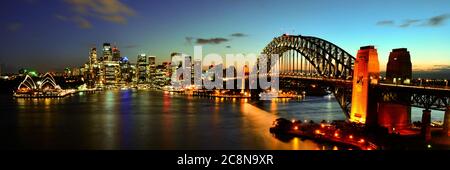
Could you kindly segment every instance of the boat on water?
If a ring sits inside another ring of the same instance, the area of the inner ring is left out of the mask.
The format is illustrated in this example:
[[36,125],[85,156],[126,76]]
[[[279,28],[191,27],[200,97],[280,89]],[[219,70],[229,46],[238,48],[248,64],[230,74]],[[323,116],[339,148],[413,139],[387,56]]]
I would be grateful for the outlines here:
[[378,146],[371,142],[367,140],[365,136],[357,135],[350,131],[343,132],[341,129],[337,128],[331,124],[325,123],[316,124],[312,121],[308,122],[303,122],[298,120],[294,120],[290,121],[284,118],[278,118],[273,122],[272,127],[270,127],[269,131],[276,136],[289,137],[298,137],[302,138],[309,139],[320,142],[331,143],[357,149],[366,150],[375,150],[379,148]]

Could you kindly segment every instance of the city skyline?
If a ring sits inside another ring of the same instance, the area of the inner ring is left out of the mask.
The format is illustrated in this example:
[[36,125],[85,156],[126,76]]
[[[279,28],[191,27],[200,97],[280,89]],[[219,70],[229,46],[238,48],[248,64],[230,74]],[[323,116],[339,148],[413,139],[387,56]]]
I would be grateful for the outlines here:
[[[389,156],[379,151],[400,150],[448,150],[450,146],[450,9],[447,0],[401,0],[395,1],[341,0],[118,0],[6,0],[0,10],[0,68],[0,100],[2,104],[0,123],[1,150],[158,150],[155,165],[183,167],[269,167],[283,166],[292,161],[297,168],[302,157],[318,157],[311,153],[298,150],[342,150],[355,152],[375,150],[383,155],[372,155],[365,159],[362,152],[355,155],[365,161],[387,156],[398,162],[400,157],[423,162],[429,161],[416,156]],[[349,165],[358,160],[328,154],[322,163],[335,159],[350,160]],[[30,155],[29,159],[40,162],[41,155]],[[23,156],[12,156],[24,162]],[[221,156],[208,155],[208,150]],[[76,156],[96,161],[87,156]],[[166,157],[161,152],[170,151]],[[278,154],[290,150],[290,154]],[[167,159],[169,164],[160,160]],[[71,162],[79,160],[69,158]]]
[[66,67],[77,67],[86,62],[91,47],[100,48],[102,43],[109,42],[118,46],[124,56],[128,56],[135,63],[138,54],[144,53],[157,57],[157,62],[169,61],[170,53],[177,52],[192,54],[194,45],[203,45],[205,53],[218,53],[223,55],[229,53],[258,53],[275,37],[285,33],[318,36],[335,43],[354,56],[359,47],[371,44],[376,46],[379,51],[381,65],[385,65],[391,49],[405,47],[410,51],[414,71],[435,71],[445,75],[450,75],[450,43],[447,36],[450,35],[450,27],[448,23],[450,8],[442,1],[427,2],[419,1],[413,3],[409,1],[383,2],[366,2],[344,1],[340,2],[252,1],[217,1],[211,2],[199,0],[186,2],[172,1],[137,1],[115,0],[111,1],[93,0],[64,0],[53,2],[45,2],[38,0],[21,0],[17,1],[7,1],[1,13],[3,17],[1,31],[4,39],[1,43],[0,61],[2,65],[2,72],[14,72],[23,67],[35,68],[39,71],[59,71]]

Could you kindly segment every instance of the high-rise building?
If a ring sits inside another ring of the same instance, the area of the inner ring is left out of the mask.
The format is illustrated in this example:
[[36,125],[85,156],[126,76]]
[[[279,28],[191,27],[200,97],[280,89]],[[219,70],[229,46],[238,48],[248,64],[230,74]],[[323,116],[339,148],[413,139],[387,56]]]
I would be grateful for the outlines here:
[[162,64],[157,66],[156,67],[156,72],[154,80],[154,81],[151,83],[157,87],[161,88],[165,86],[170,85],[171,79],[170,75],[169,77],[169,73],[171,69],[171,67],[170,62],[162,62]]
[[172,70],[171,66],[171,62],[162,62],[162,66],[164,69],[164,73],[165,71],[167,75],[166,76],[170,78],[171,76],[171,68]]
[[149,78],[149,82],[153,82],[156,74],[156,57],[154,56],[149,56],[148,59],[148,68]]
[[71,68],[68,68],[68,67],[64,69],[63,77],[64,76],[65,77],[69,77],[73,75],[71,74],[72,72]]
[[139,54],[137,60],[137,74],[138,80],[136,81],[140,84],[143,84],[148,83],[148,65],[147,55],[145,54]]
[[75,77],[80,76],[82,75],[81,68],[77,67],[73,67],[75,68],[72,68],[71,72],[71,76]]
[[103,54],[102,61],[112,61],[112,49],[110,43],[104,43],[103,46]]
[[137,84],[138,81],[137,72],[138,74],[137,69],[136,65],[132,64],[130,64],[130,68],[131,80],[133,84]]
[[91,69],[93,65],[97,64],[97,49],[95,48],[91,48],[89,56],[89,60],[91,67],[90,65]]
[[149,56],[148,59],[148,63],[150,66],[154,66],[156,69],[156,57],[154,56]]
[[112,48],[112,61],[120,61],[122,59],[121,56],[120,51],[117,47],[113,47],[115,48]]
[[120,70],[121,74],[120,77],[120,81],[122,84],[131,83],[135,74],[132,69],[128,57],[122,57],[122,58],[119,63],[120,65]]
[[115,85],[119,83],[119,79],[121,74],[120,70],[120,66],[118,61],[104,61],[103,64],[105,72],[104,81],[105,79],[105,85]]
[[94,47],[90,49],[89,54],[88,61],[82,68],[81,66],[81,71],[79,74],[84,76],[85,81],[86,79],[87,84],[89,87],[93,87],[102,83],[101,80],[103,77],[104,76],[102,68],[102,62],[98,62],[103,60],[101,59],[103,58],[98,58],[97,52],[97,48]]

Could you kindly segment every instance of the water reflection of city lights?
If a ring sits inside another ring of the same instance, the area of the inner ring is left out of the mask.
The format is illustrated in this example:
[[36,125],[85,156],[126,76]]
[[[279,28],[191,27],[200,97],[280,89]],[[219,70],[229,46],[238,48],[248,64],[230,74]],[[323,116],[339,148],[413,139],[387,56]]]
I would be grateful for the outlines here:
[[293,138],[292,142],[293,148],[293,150],[299,150],[300,149],[299,144],[300,146],[299,142],[300,144],[299,138]]

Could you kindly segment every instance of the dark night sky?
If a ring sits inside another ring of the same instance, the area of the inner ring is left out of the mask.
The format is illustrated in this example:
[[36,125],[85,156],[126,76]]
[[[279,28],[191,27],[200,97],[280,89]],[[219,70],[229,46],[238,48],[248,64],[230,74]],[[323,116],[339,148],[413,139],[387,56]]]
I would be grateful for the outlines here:
[[201,43],[205,53],[215,52],[220,54],[233,53],[259,53],[272,38],[283,33],[309,35],[324,38],[338,45],[352,54],[361,46],[372,44],[377,46],[382,67],[384,69],[390,50],[394,48],[407,47],[411,53],[414,70],[424,72],[438,72],[450,75],[450,7],[448,0],[425,1],[421,0],[377,1],[359,1],[353,0],[335,1],[317,0],[305,1],[283,0],[279,1],[257,0],[217,0],[213,1],[203,0],[54,0],[7,0],[2,3],[0,14],[0,30],[1,40],[0,60],[2,71],[14,72],[23,67],[35,68],[40,71],[58,71],[65,67],[79,66],[87,60],[89,47],[99,47],[104,42],[110,42],[119,46],[123,56],[127,56],[133,61],[141,53],[157,56],[158,62],[166,61],[171,52],[193,53],[193,44]]

